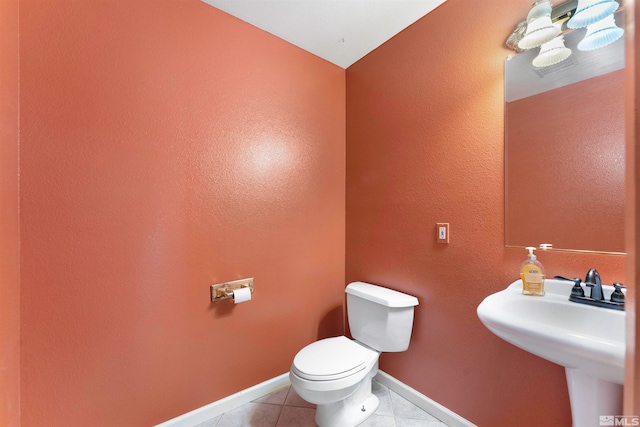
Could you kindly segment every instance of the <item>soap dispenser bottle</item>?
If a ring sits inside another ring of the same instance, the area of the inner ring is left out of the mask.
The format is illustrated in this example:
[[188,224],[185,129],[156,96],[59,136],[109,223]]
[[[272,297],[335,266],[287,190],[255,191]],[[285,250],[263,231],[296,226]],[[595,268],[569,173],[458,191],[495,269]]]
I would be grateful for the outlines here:
[[535,247],[526,247],[529,252],[526,259],[522,264],[520,270],[520,275],[523,285],[523,295],[541,296],[545,295],[544,288],[545,273],[542,264],[538,261],[534,253]]

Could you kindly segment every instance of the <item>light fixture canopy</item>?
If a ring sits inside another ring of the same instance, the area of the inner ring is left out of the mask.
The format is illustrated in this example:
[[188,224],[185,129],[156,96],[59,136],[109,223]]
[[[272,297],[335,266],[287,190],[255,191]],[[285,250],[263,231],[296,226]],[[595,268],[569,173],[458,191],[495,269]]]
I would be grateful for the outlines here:
[[612,14],[603,19],[587,27],[587,31],[585,37],[577,44],[578,50],[587,51],[598,49],[608,45],[619,39],[623,35],[624,30],[616,25],[614,15]]
[[559,36],[552,40],[542,45],[538,56],[533,60],[532,64],[538,68],[550,66],[558,63],[568,58],[571,54],[571,49],[567,48],[564,43],[564,36]]
[[614,13],[618,9],[619,5],[615,0],[578,0],[578,5],[574,14],[567,22],[567,27],[575,29],[586,27],[597,22]]
[[534,4],[527,16],[527,28],[524,37],[518,43],[518,47],[522,49],[532,49],[552,40],[560,34],[561,29],[552,23],[551,16],[552,7],[549,0],[537,0]]

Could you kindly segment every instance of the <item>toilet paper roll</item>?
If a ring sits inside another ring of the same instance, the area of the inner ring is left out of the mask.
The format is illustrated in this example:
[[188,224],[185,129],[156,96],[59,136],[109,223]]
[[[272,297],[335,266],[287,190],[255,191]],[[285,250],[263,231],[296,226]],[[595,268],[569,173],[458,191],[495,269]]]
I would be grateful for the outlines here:
[[234,303],[236,304],[244,302],[251,300],[251,289],[248,287],[244,287],[246,288],[241,288],[233,291],[233,295]]

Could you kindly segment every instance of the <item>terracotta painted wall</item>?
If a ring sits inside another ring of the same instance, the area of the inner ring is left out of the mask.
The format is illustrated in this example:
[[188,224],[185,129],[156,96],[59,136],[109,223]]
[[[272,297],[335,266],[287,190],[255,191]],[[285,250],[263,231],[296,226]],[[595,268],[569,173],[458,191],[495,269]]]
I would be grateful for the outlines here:
[[[525,0],[483,0],[471,6],[463,0],[450,0],[347,70],[347,281],[360,280],[386,285],[418,296],[419,300],[411,344],[407,352],[381,355],[381,369],[480,426],[561,426],[571,424],[564,369],[525,352],[497,338],[482,325],[476,314],[477,305],[488,295],[504,288],[515,279],[526,251],[504,248],[503,60],[511,53],[502,46],[516,24],[525,19],[532,2]],[[624,280],[624,257],[616,256],[540,253],[539,257],[549,274],[584,275],[589,267],[597,267],[605,281]],[[436,222],[450,222],[451,244],[436,245]]]
[[627,336],[624,399],[624,408],[625,414],[640,414],[640,383],[637,379],[640,366],[640,347],[638,343],[640,339],[640,318],[636,313],[640,297],[638,293],[640,282],[640,216],[638,216],[640,199],[640,154],[638,138],[640,134],[637,129],[640,122],[637,105],[640,98],[639,93],[640,85],[637,84],[638,56],[637,46],[640,46],[640,32],[636,31],[636,22],[639,22],[640,10],[636,5],[635,0],[625,0],[624,5],[626,11],[625,54],[625,88],[626,162],[626,215],[625,219],[627,260],[625,270],[627,281],[633,285],[628,288],[627,294],[629,302],[625,303],[627,314]]
[[[297,350],[318,338],[342,333],[345,256],[345,71],[197,0],[91,0],[24,0],[20,2],[21,105],[22,301],[22,426],[147,426],[165,421],[288,371]],[[209,284],[254,276],[254,300],[234,307],[230,302],[209,304]]]
[[19,7],[18,0],[0,1],[0,425],[10,427],[20,426],[20,270],[19,247],[20,236],[19,211],[19,33]]

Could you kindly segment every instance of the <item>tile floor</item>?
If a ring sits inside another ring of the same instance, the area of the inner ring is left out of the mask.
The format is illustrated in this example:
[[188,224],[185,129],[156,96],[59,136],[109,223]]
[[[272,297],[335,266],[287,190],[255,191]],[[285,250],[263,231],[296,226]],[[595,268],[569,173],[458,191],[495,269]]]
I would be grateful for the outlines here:
[[[289,385],[277,391],[211,419],[194,427],[315,427],[315,406],[308,403],[299,397]],[[374,380],[372,389],[381,402],[377,412],[359,426],[361,427],[448,427],[431,415]]]

